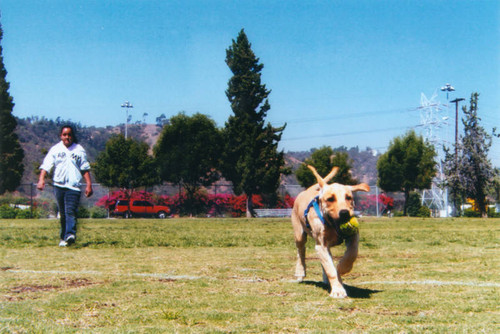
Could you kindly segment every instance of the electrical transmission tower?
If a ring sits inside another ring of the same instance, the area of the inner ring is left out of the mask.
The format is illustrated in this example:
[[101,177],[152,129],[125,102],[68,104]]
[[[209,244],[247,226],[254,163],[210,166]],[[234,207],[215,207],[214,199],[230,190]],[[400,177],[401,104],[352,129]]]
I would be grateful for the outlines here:
[[444,183],[444,176],[441,162],[444,158],[443,145],[445,142],[442,135],[443,130],[446,130],[448,117],[448,105],[445,109],[441,103],[435,100],[438,98],[435,92],[429,100],[422,92],[421,97],[420,115],[421,119],[420,126],[422,129],[424,139],[435,147],[437,155],[438,164],[437,166],[438,170],[436,175],[429,190],[424,190],[422,194],[422,205],[425,205],[432,210],[437,210],[440,217],[448,217],[448,199],[447,190],[442,187]]

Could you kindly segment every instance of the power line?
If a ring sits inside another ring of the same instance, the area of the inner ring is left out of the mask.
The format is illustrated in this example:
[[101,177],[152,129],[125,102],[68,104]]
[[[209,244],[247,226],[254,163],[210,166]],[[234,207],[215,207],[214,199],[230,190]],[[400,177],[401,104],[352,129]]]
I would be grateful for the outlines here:
[[315,138],[322,138],[337,137],[342,136],[355,135],[371,133],[385,132],[388,131],[401,130],[403,129],[408,130],[415,127],[394,127],[390,128],[387,128],[372,130],[355,131],[351,132],[345,132],[341,133],[337,132],[333,134],[329,134],[313,136],[304,136],[298,137],[284,138],[280,140],[282,141],[288,141],[299,140]]
[[391,109],[387,110],[375,111],[349,113],[337,114],[327,117],[303,118],[290,119],[279,121],[274,121],[271,123],[304,123],[325,121],[334,120],[356,118],[373,116],[377,117],[381,115],[391,114],[405,112],[410,112],[417,111],[418,108],[400,108],[396,109]]

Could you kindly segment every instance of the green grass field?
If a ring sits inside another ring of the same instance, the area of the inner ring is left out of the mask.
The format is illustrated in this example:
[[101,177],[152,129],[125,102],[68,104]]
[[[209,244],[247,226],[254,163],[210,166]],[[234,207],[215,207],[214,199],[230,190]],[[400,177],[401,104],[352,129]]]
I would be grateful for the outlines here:
[[[360,220],[361,230],[360,254],[352,272],[344,278],[349,298],[340,300],[330,298],[322,280],[320,264],[310,239],[307,252],[308,275],[303,283],[295,283],[293,275],[296,256],[291,225],[288,219],[256,219],[80,220],[77,244],[68,248],[58,248],[58,222],[54,220],[0,220],[0,333],[233,333],[367,333],[487,333],[500,332],[500,293],[499,241],[500,219],[454,219],[364,218]],[[334,256],[339,257],[345,249],[343,245],[332,249]]]

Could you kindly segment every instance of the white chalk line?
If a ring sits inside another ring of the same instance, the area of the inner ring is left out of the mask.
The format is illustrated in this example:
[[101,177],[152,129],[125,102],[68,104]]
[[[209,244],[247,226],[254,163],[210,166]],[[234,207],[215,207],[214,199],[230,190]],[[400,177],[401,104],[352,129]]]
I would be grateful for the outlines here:
[[[216,278],[205,276],[176,275],[157,273],[107,273],[96,271],[78,271],[42,270],[7,269],[1,272],[8,273],[48,274],[63,275],[96,275],[103,276],[107,275],[114,276],[144,277],[149,278],[154,278],[170,280],[196,280],[200,279],[217,280]],[[421,281],[414,280],[410,281],[377,281],[355,282],[354,285],[418,285],[451,286],[493,287],[500,287],[500,283],[492,282],[475,282],[453,281],[423,280]],[[263,282],[267,282],[268,280],[257,278],[242,278],[232,277],[229,279],[239,281],[255,283]],[[285,282],[298,282],[295,280],[281,280]]]
[[426,280],[421,281],[386,281],[360,282],[355,284],[365,285],[374,284],[374,285],[378,284],[393,285],[428,285],[445,286],[450,285],[463,286],[486,287],[500,287],[500,283],[488,282],[472,282],[450,281]]
[[71,271],[49,270],[45,271],[41,270],[25,270],[13,269],[9,269],[2,272],[22,273],[43,274],[68,275],[97,275],[102,276],[106,275],[115,276],[120,276],[143,277],[150,277],[162,279],[175,280],[185,280],[208,279],[212,279],[208,277],[195,276],[183,275],[173,275],[157,273],[105,273],[97,271]]

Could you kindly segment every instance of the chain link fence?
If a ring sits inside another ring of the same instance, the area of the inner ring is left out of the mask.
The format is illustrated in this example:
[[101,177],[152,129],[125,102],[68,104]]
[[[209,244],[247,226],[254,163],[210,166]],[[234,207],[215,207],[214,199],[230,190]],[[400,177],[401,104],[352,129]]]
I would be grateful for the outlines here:
[[[3,211],[11,210],[6,214],[0,210],[0,218],[57,218],[57,208],[52,185],[48,183],[43,191],[36,189],[36,183],[31,184],[22,184],[15,193],[2,197],[0,204]],[[402,208],[402,201],[401,194],[382,194],[377,186],[371,186],[370,192],[355,192],[356,214],[364,216],[374,216],[391,215],[393,210]],[[102,205],[103,199],[111,197],[112,193],[119,190],[106,187],[97,183],[93,185],[94,194],[88,198],[82,194],[80,204],[81,216],[96,218],[104,218],[114,216]],[[159,197],[172,197],[183,194],[183,190],[180,186],[171,184],[163,184],[165,185],[136,189]],[[231,182],[219,182],[202,189],[206,194],[216,196],[221,194],[234,195]],[[293,199],[305,189],[299,185],[291,184],[282,184],[278,189],[278,196],[282,198],[288,196]],[[271,207],[264,202],[264,207]]]

